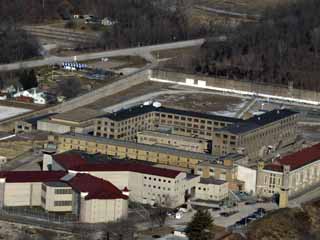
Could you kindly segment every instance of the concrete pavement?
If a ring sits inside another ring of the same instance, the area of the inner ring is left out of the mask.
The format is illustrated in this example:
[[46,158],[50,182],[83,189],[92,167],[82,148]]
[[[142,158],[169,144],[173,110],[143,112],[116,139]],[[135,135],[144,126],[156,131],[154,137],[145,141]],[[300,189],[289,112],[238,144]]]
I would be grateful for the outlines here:
[[[161,44],[123,49],[117,50],[83,54],[77,55],[77,61],[84,61],[98,59],[107,57],[124,56],[132,55],[147,56],[152,52],[166,50],[182,48],[188,47],[199,46],[203,44],[205,40],[203,39],[195,39],[197,40],[192,40]],[[0,65],[0,71],[10,71],[14,70],[38,67],[49,65],[57,64],[61,63],[65,61],[73,61],[73,57],[63,57],[51,56],[43,59],[39,60],[26,61]]]

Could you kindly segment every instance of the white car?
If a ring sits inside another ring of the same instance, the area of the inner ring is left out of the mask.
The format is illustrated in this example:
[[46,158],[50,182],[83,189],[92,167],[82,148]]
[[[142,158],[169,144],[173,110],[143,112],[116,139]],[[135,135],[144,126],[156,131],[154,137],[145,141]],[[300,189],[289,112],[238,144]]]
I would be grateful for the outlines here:
[[103,62],[106,62],[110,60],[107,58],[101,58],[102,63]]
[[179,208],[179,212],[187,213],[188,211],[188,209],[184,208]]
[[181,219],[183,215],[183,213],[181,212],[177,212],[175,216],[176,219]]

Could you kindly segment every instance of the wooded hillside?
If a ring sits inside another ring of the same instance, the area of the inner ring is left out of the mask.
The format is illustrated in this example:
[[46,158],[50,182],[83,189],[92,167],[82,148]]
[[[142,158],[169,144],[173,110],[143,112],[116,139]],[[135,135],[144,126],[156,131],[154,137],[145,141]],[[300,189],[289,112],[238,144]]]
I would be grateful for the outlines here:
[[320,1],[316,0],[302,0],[296,1],[289,5],[275,7],[266,11],[260,21],[256,23],[246,23],[242,24],[232,32],[229,31],[225,33],[228,37],[228,40],[220,43],[207,41],[202,48],[201,54],[195,67],[198,72],[234,79],[240,79],[271,83],[287,84],[292,81],[294,87],[315,90],[320,90],[320,67],[319,63],[320,51]]

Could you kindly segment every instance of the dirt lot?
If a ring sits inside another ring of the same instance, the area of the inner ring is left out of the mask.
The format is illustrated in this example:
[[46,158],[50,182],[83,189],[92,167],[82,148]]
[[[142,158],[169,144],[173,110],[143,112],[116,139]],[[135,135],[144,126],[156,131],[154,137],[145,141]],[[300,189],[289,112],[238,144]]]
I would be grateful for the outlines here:
[[140,84],[127,90],[118,93],[101,99],[94,103],[88,105],[85,107],[92,108],[98,110],[105,108],[130,99],[139,96],[149,93],[154,92],[156,92],[160,90],[168,88],[168,84],[164,84],[153,82],[151,82],[147,84]]
[[140,68],[146,65],[147,62],[142,58],[138,56],[120,56],[118,57],[112,57],[108,58],[109,60],[105,62],[101,61],[100,59],[88,62],[87,64],[91,67],[96,68],[106,69],[110,69],[117,70],[118,69],[131,67]]
[[59,233],[41,228],[31,227],[24,225],[0,221],[0,239],[6,240],[27,239],[41,239],[52,240],[56,239],[63,240],[72,240],[76,238],[70,234],[64,233]]
[[169,107],[185,109],[196,111],[207,112],[216,112],[225,111],[231,108],[236,109],[236,105],[238,105],[243,102],[241,98],[222,96],[210,94],[204,94],[197,93],[195,94],[185,94],[169,95],[165,95],[159,96],[156,100],[160,102],[164,105]]

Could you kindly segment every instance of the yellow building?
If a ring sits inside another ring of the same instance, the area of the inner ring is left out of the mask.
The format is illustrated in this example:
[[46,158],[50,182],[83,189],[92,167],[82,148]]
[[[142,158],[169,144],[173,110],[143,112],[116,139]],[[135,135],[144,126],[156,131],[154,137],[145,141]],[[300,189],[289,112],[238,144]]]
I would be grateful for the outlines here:
[[271,151],[275,151],[283,147],[294,143],[297,138],[297,129],[298,113],[288,109],[277,109],[272,111],[253,117],[238,123],[236,123],[231,126],[217,130],[215,133],[213,141],[213,152],[218,155],[224,155],[237,152],[248,156],[250,160],[261,159]]
[[91,136],[79,134],[66,134],[57,136],[58,140],[58,148],[59,152],[63,152],[71,150],[81,150],[90,153],[98,153],[110,155],[121,159],[127,158],[147,161],[174,166],[192,169],[195,169],[196,165],[200,162],[214,160],[215,158],[213,155],[186,151],[164,147],[142,144],[127,141],[112,139]]
[[147,130],[154,130],[165,129],[170,130],[172,134],[188,136],[210,140],[212,140],[214,130],[231,125],[236,122],[241,121],[241,120],[234,118],[197,112],[175,109],[164,107],[156,104],[154,105],[141,105],[107,114],[96,119],[94,126],[94,135],[114,139],[131,140],[136,140],[136,133]]
[[187,151],[203,153],[207,153],[211,151],[208,140],[185,136],[172,134],[163,132],[151,131],[144,131],[142,132],[138,132],[137,135],[137,142],[139,143],[151,145],[161,146],[178,149]]

